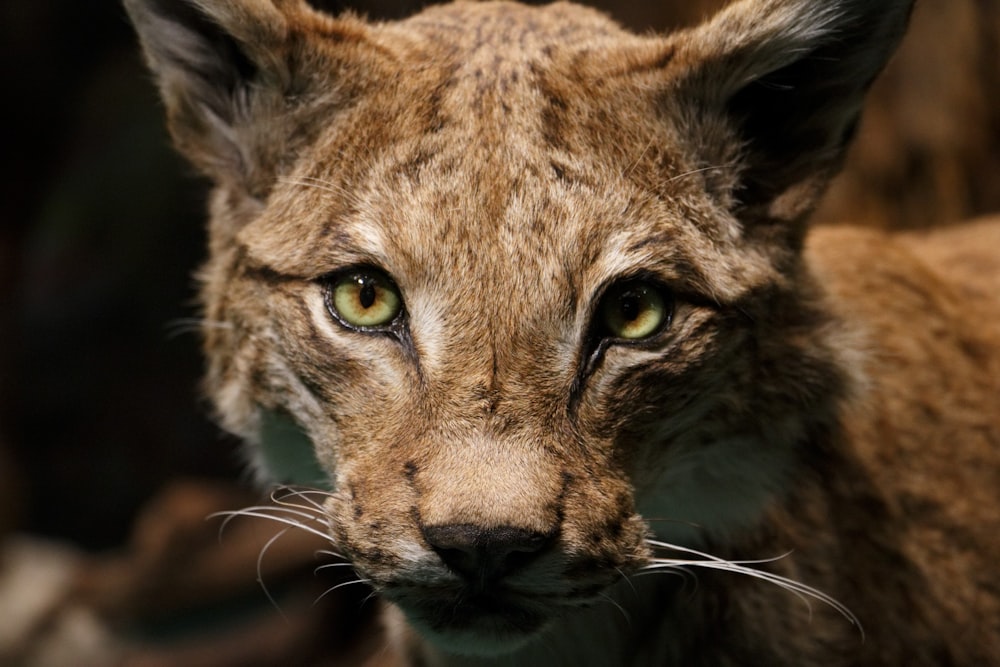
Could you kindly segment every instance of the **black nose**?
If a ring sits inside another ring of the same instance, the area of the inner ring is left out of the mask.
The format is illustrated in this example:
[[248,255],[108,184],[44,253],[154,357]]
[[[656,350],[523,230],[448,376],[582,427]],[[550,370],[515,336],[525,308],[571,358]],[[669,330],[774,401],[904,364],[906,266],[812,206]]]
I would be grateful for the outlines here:
[[472,524],[446,524],[431,526],[423,526],[422,531],[425,539],[449,568],[464,579],[469,584],[480,588],[497,580],[535,559],[555,539],[555,532],[545,533],[507,526],[493,527],[484,527]]

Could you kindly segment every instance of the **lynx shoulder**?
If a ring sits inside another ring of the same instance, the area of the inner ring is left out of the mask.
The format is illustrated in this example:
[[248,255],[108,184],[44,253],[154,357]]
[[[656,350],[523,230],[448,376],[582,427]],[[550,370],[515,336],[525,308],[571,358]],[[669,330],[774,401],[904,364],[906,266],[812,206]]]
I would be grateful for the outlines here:
[[921,238],[848,229],[808,229],[807,218],[842,159],[868,89],[897,44],[911,9],[908,0],[742,0],[696,28],[665,36],[629,34],[595,11],[568,4],[464,3],[432,7],[405,21],[379,24],[324,15],[299,0],[125,0],[161,89],[175,143],[215,184],[203,281],[208,390],[223,426],[242,436],[262,481],[315,487],[301,511],[329,529],[330,542],[386,602],[385,620],[401,665],[982,665],[1000,655],[1000,226],[987,224]]

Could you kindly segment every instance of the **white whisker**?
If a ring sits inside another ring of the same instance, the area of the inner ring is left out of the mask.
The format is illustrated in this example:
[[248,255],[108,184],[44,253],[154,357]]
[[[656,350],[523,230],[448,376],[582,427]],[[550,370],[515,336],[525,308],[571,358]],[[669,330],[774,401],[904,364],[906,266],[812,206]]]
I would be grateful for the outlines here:
[[[223,527],[238,516],[259,516],[266,513],[266,518],[277,520],[285,519],[291,521],[299,521],[290,517],[298,517],[308,522],[318,523],[325,526],[325,522],[310,512],[285,506],[264,505],[247,507],[232,511],[220,512],[211,515],[207,518],[226,516]],[[304,529],[308,528],[306,524],[301,524]]]
[[677,576],[685,580],[685,584],[689,579],[694,581],[696,586],[698,581],[697,574],[684,566],[681,561],[672,561],[670,562],[657,562],[643,567],[640,571],[633,574],[633,577],[649,575],[650,574],[663,574]]
[[317,573],[322,570],[335,568],[342,567],[351,567],[354,565],[349,562],[340,562],[336,563],[329,563],[318,566],[314,569],[314,572]]
[[628,584],[632,591],[635,596],[638,597],[638,593],[633,583],[628,575],[619,567],[615,567],[615,569],[626,583]]
[[[673,550],[698,556],[712,562],[727,564],[747,565],[748,564],[760,564],[778,561],[790,555],[791,551],[785,553],[779,556],[765,559],[747,560],[732,561],[720,558],[709,553],[690,548],[663,542],[657,540],[647,539],[645,543],[657,548]],[[705,562],[703,561],[692,561],[695,562]]]
[[322,525],[326,525],[328,520],[325,514],[318,514],[309,506],[279,501],[275,501],[273,505],[260,506],[252,509],[262,509],[267,508],[277,512],[281,512],[290,515],[299,516],[312,522]]
[[[325,514],[325,510],[322,504],[311,498],[310,496],[318,495],[324,498],[333,497],[331,493],[324,491],[312,489],[298,489],[284,488],[285,495],[278,496],[277,491],[271,494],[272,501],[280,505],[288,507],[294,507],[309,511],[309,508],[313,508],[321,514]],[[285,500],[290,496],[302,499],[308,505],[299,505]]]
[[651,563],[641,569],[646,573],[673,572],[691,567],[731,572],[748,576],[779,586],[800,598],[812,613],[812,607],[808,599],[814,599],[830,606],[858,628],[863,638],[864,631],[859,620],[845,605],[826,593],[807,585],[779,575],[747,566],[774,562],[788,556],[790,552],[774,558],[751,560],[730,561],[698,550],[648,539],[647,543],[656,548],[671,550],[692,555],[699,558],[653,558]]
[[340,588],[351,585],[362,584],[368,585],[371,581],[367,579],[358,578],[350,580],[335,585],[327,589],[321,594],[316,599],[313,603],[314,606],[320,602],[324,597]]
[[[328,497],[332,494],[323,491],[285,488],[283,494],[277,491],[271,494],[272,505],[260,505],[247,507],[236,510],[217,512],[209,515],[209,519],[219,517],[223,518],[219,531],[220,539],[231,521],[239,517],[263,519],[285,526],[266,541],[258,554],[256,565],[257,581],[269,601],[287,622],[287,617],[265,583],[263,560],[266,554],[274,543],[292,529],[297,529],[318,537],[333,545],[333,540],[328,531],[330,520],[321,503],[310,496]],[[315,573],[328,568],[352,566],[348,561],[321,565],[315,569]],[[332,550],[320,549],[315,554],[329,556],[341,560],[346,560],[342,555]],[[334,586],[323,593],[316,601],[341,586],[351,583],[367,582],[359,579]],[[301,503],[293,502],[289,498],[300,499]]]
[[270,546],[286,533],[291,528],[285,528],[277,533],[268,540],[259,552],[256,564],[257,582],[267,598],[285,622],[290,624],[289,620],[272,594],[265,583],[263,578],[262,567],[263,559]]
[[[240,510],[222,512],[218,512],[211,515],[207,518],[226,517],[220,529],[220,537],[230,521],[240,516],[247,517],[262,518],[296,528],[298,528],[328,541],[332,541],[330,536],[325,532],[307,525],[297,520],[266,513],[269,511],[275,511],[284,508],[258,507],[253,507]],[[285,509],[282,511],[291,511]]]
[[[323,508],[313,501],[308,501],[310,505],[295,504],[284,499],[288,496],[278,497],[273,493],[271,497],[273,505],[260,505],[243,508],[234,512],[220,512],[215,515],[234,514],[247,511],[260,511],[281,512],[289,515],[298,516],[309,521],[317,523],[324,526],[328,526],[328,518]],[[295,496],[302,492],[295,492]]]

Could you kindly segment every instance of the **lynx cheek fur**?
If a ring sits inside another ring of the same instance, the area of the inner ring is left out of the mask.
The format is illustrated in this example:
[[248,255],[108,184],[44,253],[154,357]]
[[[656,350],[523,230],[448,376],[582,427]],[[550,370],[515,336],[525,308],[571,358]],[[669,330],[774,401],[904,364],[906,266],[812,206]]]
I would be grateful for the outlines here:
[[845,229],[807,231],[805,220],[841,159],[867,89],[903,33],[911,5],[905,0],[742,0],[696,29],[668,36],[633,36],[591,10],[563,3],[536,9],[509,3],[461,3],[431,8],[405,22],[381,24],[325,16],[298,0],[125,0],[163,94],[175,143],[215,184],[203,293],[209,390],[224,426],[245,437],[262,480],[322,487],[296,516],[327,529],[335,549],[387,600],[386,623],[402,665],[983,665],[1000,657],[1000,324],[1000,226],[987,224],[921,238]]

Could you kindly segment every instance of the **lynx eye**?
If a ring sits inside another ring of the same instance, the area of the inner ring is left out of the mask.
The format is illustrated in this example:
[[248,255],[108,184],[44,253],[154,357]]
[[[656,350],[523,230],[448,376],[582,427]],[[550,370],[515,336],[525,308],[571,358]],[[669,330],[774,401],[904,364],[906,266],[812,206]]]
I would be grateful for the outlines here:
[[658,333],[669,323],[672,316],[673,303],[668,293],[660,287],[645,281],[633,280],[615,285],[608,289],[599,305],[598,316],[605,332],[608,336],[625,340],[640,340],[649,338]]
[[360,329],[378,329],[392,324],[402,311],[402,299],[396,286],[384,273],[374,269],[361,269],[347,272],[333,277],[327,289],[326,297],[327,307],[336,318],[348,327]]

